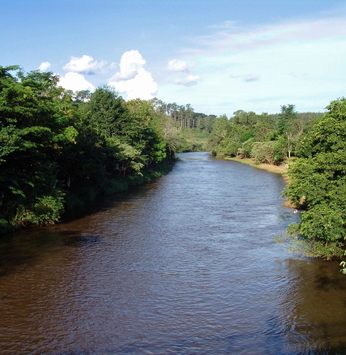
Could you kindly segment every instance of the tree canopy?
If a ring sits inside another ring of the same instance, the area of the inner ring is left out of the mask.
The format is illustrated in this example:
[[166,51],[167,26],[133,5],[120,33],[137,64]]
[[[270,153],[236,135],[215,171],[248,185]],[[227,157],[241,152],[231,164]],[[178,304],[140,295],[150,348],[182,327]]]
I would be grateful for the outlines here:
[[340,99],[332,102],[327,107],[327,112],[313,125],[300,142],[297,148],[298,159],[292,164],[289,170],[290,183],[285,190],[284,195],[299,208],[303,210],[299,224],[291,227],[289,232],[306,246],[305,251],[308,255],[319,256],[327,258],[340,257],[343,253],[345,247],[346,229],[346,134],[346,99]]
[[[234,112],[232,117],[228,119],[225,115],[215,119],[213,129],[210,134],[208,146],[212,153],[217,156],[226,157],[254,158],[258,162],[274,164],[280,164],[285,160],[290,158],[292,154],[296,154],[296,147],[302,136],[316,119],[322,115],[319,113],[299,113],[295,111],[295,106],[291,104],[281,106],[281,112],[278,114],[270,114],[266,113],[258,114],[252,111],[247,112],[243,110],[238,110]],[[222,129],[220,127],[222,121]]]

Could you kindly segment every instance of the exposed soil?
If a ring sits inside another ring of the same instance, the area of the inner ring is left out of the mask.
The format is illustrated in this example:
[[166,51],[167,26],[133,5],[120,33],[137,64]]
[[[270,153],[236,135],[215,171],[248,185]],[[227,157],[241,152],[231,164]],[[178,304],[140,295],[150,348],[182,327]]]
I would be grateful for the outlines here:
[[254,159],[250,158],[242,158],[244,159],[236,158],[227,158],[227,160],[231,160],[236,161],[250,165],[260,169],[262,169],[270,172],[277,173],[284,175],[287,173],[288,168],[288,164],[284,163],[280,165],[275,165],[263,163],[257,163]]

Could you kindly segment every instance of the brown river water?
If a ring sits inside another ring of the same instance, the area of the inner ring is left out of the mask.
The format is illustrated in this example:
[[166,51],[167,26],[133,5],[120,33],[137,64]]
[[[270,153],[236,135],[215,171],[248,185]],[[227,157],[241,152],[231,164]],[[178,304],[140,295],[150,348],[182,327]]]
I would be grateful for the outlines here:
[[276,354],[346,354],[346,277],[339,272],[338,263],[303,258],[289,252],[286,244],[277,244],[273,238],[284,233],[288,224],[296,222],[300,216],[282,205],[280,194],[285,184],[281,176],[235,162],[216,160],[207,153],[185,153],[167,176],[128,192],[109,197],[96,205],[93,213],[79,219],[50,228],[26,230],[0,240],[0,355],[33,354],[56,355],[163,354]]

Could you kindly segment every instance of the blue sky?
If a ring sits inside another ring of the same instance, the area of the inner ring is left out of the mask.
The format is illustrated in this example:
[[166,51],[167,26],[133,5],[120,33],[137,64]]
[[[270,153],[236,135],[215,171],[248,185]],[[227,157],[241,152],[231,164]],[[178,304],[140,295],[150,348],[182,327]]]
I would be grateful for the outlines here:
[[231,116],[237,110],[274,113],[279,112],[281,105],[294,104],[298,111],[323,111],[330,101],[346,95],[346,1],[329,0],[155,0],[0,0],[0,66],[19,64],[26,71],[41,69],[60,74],[62,86],[72,90],[92,89],[104,84],[112,85],[118,93],[126,99],[138,98],[147,99],[156,97],[167,103],[191,104],[195,111],[210,114]]

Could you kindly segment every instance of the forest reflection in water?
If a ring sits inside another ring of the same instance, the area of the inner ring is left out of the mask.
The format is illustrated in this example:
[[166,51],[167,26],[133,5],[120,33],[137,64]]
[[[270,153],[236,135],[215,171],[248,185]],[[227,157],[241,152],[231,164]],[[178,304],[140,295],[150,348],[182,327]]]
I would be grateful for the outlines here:
[[288,252],[285,245],[277,245],[273,239],[284,232],[288,224],[297,221],[297,215],[283,206],[280,196],[284,183],[280,176],[237,163],[216,160],[206,153],[184,153],[170,174],[142,187],[106,199],[95,208],[95,212],[82,218],[47,229],[26,230],[0,241],[0,293],[1,309],[0,354],[74,354],[257,354],[343,354],[346,348],[346,277],[340,274],[337,263],[305,259]]

